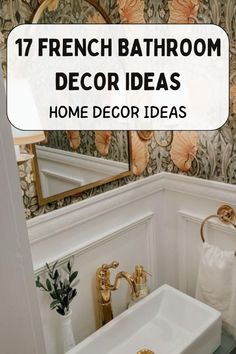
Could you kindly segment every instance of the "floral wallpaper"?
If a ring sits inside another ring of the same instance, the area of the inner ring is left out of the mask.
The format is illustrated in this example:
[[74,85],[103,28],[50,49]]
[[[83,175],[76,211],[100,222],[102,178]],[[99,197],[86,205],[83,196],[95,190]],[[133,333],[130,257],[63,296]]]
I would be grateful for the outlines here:
[[[131,181],[164,171],[219,181],[227,183],[236,184],[236,0],[99,0],[100,4],[110,17],[113,23],[213,23],[219,25],[227,31],[230,41],[230,116],[226,124],[218,130],[207,132],[174,132],[172,137],[171,132],[154,132],[150,140],[144,140],[139,137],[137,132],[133,132],[133,176],[125,178],[85,192],[76,197],[71,197],[40,207],[37,199],[30,161],[19,167],[23,199],[27,218],[33,217],[123,185]],[[4,73],[6,69],[6,41],[9,31],[18,24],[31,22],[34,14],[42,0],[1,0],[0,5],[0,57]],[[95,23],[104,21],[97,11],[84,0],[52,0],[41,21],[45,23],[61,22],[66,23]],[[98,136],[96,149],[101,148],[102,153],[109,151],[109,145],[110,133],[106,133],[105,137]],[[68,132],[67,138],[71,148],[78,143],[77,133]]]

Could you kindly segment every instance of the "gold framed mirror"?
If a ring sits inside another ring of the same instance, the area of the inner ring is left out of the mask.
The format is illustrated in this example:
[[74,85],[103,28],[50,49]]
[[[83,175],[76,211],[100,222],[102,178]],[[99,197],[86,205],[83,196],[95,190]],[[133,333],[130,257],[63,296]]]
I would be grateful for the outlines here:
[[[132,162],[131,133],[124,131],[114,132],[116,131],[51,131],[45,132],[46,140],[31,147],[34,156],[33,163],[33,171],[36,187],[39,205],[42,205],[84,192],[89,189],[94,188],[132,174]],[[98,13],[94,20],[90,15],[89,21],[96,21],[96,23],[112,23],[111,19],[101,5],[95,0],[85,0],[86,3]],[[42,23],[47,22],[47,12],[53,5],[56,0],[46,0],[42,1],[33,18],[32,23]]]
[[67,131],[51,131],[46,134],[46,141],[32,145],[32,151],[34,155],[33,164],[33,170],[39,204],[42,205],[74,195],[130,175],[132,174],[132,148],[131,133],[126,131]]

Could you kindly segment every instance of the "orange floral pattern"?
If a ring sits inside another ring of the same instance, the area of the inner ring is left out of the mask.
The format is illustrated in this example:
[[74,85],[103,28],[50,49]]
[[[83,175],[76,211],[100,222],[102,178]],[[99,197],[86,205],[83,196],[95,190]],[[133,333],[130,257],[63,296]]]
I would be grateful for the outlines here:
[[[49,12],[54,11],[56,11],[59,5],[59,0],[53,0],[49,3],[48,8],[48,10]],[[39,2],[40,4],[43,3],[44,0],[40,0]]]
[[192,24],[190,23],[195,23],[195,19],[197,15],[199,6],[200,0],[170,0],[169,3],[169,8],[170,12],[169,23],[178,23],[183,24],[187,23]]
[[191,168],[192,162],[197,153],[199,141],[199,136],[197,132],[189,132],[185,131],[187,132],[174,132],[174,135],[170,153],[171,158],[174,163],[181,171],[186,172]]
[[58,7],[59,3],[59,0],[53,0],[48,6],[48,11],[56,11]]
[[100,13],[97,12],[95,13],[94,14],[89,16],[87,20],[87,23],[94,24],[99,23],[97,24],[101,23],[99,24],[105,23],[105,21],[103,17],[102,17]]
[[[213,132],[199,132],[199,150],[198,146],[198,137],[193,138],[191,132],[181,133],[175,133],[173,147],[159,147],[158,142],[170,143],[170,133],[163,133],[163,138],[151,139],[148,145],[139,141],[137,136],[133,134],[134,145],[133,149],[134,155],[134,173],[139,176],[146,176],[163,171],[174,173],[180,173],[191,167],[187,174],[200,178],[214,180],[236,185],[236,126],[235,121],[236,107],[235,54],[230,55],[233,79],[231,90],[231,99],[230,103],[231,113],[229,120],[221,129]],[[226,28],[229,35],[230,44],[234,49],[235,27],[235,17],[233,12],[228,14],[224,1],[178,0],[145,1],[145,6],[142,0],[109,0],[105,2],[100,2],[114,23],[144,23],[144,18],[149,23],[165,22],[174,23],[191,23],[196,22],[217,23]],[[39,207],[34,182],[32,178],[31,162],[19,166],[23,199],[27,218],[40,215],[77,201],[90,197],[99,193],[135,180],[140,177],[132,176],[85,192],[80,196],[69,197],[62,200],[45,205]],[[11,29],[17,24],[29,23],[37,10],[38,6],[43,0],[32,0],[16,1],[2,0],[0,4],[1,27],[0,32],[0,57],[4,73],[6,74],[6,39]],[[73,2],[69,0],[50,0],[49,11],[42,19],[45,23],[51,23],[65,19],[69,21],[78,22],[103,23],[102,19],[94,9],[85,2],[79,6],[70,6]],[[65,131],[57,135],[49,131],[48,146],[68,148],[68,143],[65,138]],[[94,132],[92,132],[89,139],[91,143],[88,151],[97,156],[97,150],[94,143]],[[83,133],[80,131],[81,143],[78,150],[83,150],[86,143]],[[113,138],[109,150],[109,157],[114,157],[112,148]],[[193,161],[195,155],[198,162]],[[53,13],[57,9],[57,16]],[[231,0],[232,5],[236,0]]]
[[122,23],[145,23],[144,16],[144,1],[142,0],[117,0],[118,7],[121,20]]
[[96,131],[95,134],[95,142],[97,149],[100,153],[103,157],[104,156],[108,155],[109,151],[110,143],[111,143],[112,133],[111,131]]
[[134,175],[139,176],[141,175],[147,166],[149,159],[148,145],[147,141],[142,141],[138,136],[137,132],[133,132],[132,135],[132,163],[133,171]]
[[79,148],[81,140],[80,139],[80,135],[79,131],[66,131],[67,137],[68,138],[71,149],[76,150]]

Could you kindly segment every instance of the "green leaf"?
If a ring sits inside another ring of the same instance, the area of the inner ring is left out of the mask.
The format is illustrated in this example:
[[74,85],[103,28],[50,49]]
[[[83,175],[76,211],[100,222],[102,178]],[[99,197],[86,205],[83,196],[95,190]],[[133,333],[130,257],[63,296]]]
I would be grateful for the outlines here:
[[46,266],[49,272],[51,273],[51,270],[49,265],[46,261]]
[[53,309],[58,305],[58,301],[57,300],[50,303],[50,308]]
[[36,286],[36,287],[44,289],[46,292],[47,290],[44,286],[40,281],[40,277],[38,276],[35,282]]
[[35,283],[37,287],[41,287],[40,278],[41,277],[37,276]]
[[71,301],[77,294],[77,290],[75,289],[73,289],[72,294]]
[[57,295],[62,295],[63,293],[63,289],[57,289],[56,292]]
[[46,280],[46,285],[49,292],[53,290],[52,289],[51,283],[49,279]]
[[54,275],[54,279],[57,280],[59,278],[59,274],[58,270],[56,270]]
[[51,292],[50,295],[53,299],[57,299],[58,298],[55,292]]
[[53,280],[54,279],[52,270],[51,270],[49,265],[47,262],[46,265],[48,272],[49,277]]
[[46,262],[47,274],[49,277],[46,278],[45,284],[41,283],[40,277],[38,275],[35,281],[37,287],[42,289],[47,292],[48,292],[51,298],[50,308],[55,309],[60,315],[64,315],[68,312],[70,303],[77,293],[76,289],[71,287],[71,283],[75,280],[78,275],[78,271],[72,271],[72,264],[70,259],[63,270],[67,273],[66,276],[62,276],[63,273],[61,273],[59,268],[56,268],[58,261],[51,266]]
[[65,316],[65,313],[63,309],[59,307],[55,310],[59,313],[59,314],[63,316],[64,314]]
[[59,261],[56,261],[53,266],[52,268],[52,272],[54,272],[56,266],[58,262]]
[[71,273],[71,269],[72,270],[70,261],[68,261],[67,266],[69,273]]
[[74,281],[78,274],[78,271],[76,271],[72,273],[69,278],[70,283],[72,283]]
[[77,290],[75,289],[71,289],[71,290],[68,297],[69,297],[69,302],[71,302],[76,295],[77,294]]
[[36,287],[40,288],[41,286],[41,282],[40,284],[39,280],[37,280],[35,281]]

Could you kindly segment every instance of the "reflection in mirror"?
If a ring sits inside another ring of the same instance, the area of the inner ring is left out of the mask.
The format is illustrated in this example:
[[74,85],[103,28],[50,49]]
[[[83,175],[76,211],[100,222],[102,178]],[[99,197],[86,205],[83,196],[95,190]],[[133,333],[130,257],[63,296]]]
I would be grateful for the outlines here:
[[[131,134],[124,131],[111,132],[111,131],[102,132],[88,131],[51,131],[45,133],[46,137],[45,142],[32,146],[32,151],[35,157],[33,163],[38,200],[40,205],[46,204],[64,198],[118,179],[127,176],[131,174]],[[99,23],[103,24],[113,22],[99,1],[94,0],[78,1],[73,1],[73,6],[70,6],[70,1],[66,1],[67,5],[65,6],[57,1],[49,0],[43,0],[32,18],[32,23],[51,24],[62,23],[66,24],[71,23]],[[38,99],[43,102],[43,93]]]
[[130,144],[131,142],[130,134],[125,131],[51,131],[45,133],[46,139],[33,147],[35,157],[34,160],[34,166],[36,185],[40,204],[43,204],[85,191],[85,190],[114,180],[131,174],[131,158],[130,154],[131,148]]

